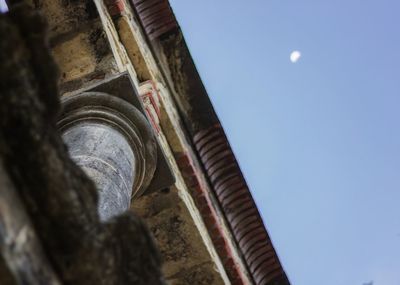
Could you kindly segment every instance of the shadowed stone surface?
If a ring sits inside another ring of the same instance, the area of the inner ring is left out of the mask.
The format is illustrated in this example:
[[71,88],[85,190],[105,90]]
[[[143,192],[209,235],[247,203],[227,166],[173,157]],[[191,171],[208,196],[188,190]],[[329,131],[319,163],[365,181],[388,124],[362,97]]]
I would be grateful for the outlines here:
[[[0,156],[4,169],[5,176],[15,187],[8,187],[2,191],[13,191],[20,199],[27,214],[25,221],[26,225],[33,225],[32,235],[36,235],[50,264],[47,269],[55,272],[62,284],[80,285],[143,284],[155,285],[164,284],[160,269],[160,258],[151,236],[140,218],[130,212],[115,217],[105,223],[101,222],[98,212],[98,201],[97,190],[93,183],[71,159],[56,127],[57,115],[60,109],[57,81],[58,75],[57,68],[50,54],[45,36],[45,24],[42,18],[25,6],[16,5],[8,15],[0,15],[0,38],[5,40],[0,40]],[[13,248],[27,248],[22,254],[35,254],[30,248],[30,239],[14,237],[5,227],[0,233],[1,254],[18,284],[45,284],[32,281],[41,279],[32,269],[34,262],[18,263],[13,255]],[[0,223],[13,224],[5,217],[13,217],[7,214],[0,216]],[[2,255],[8,251],[11,255]]]

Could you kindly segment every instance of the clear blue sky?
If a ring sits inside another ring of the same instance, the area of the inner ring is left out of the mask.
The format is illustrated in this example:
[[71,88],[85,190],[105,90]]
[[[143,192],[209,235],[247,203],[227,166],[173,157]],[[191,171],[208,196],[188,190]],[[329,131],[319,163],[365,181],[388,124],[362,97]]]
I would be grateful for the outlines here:
[[[361,285],[373,281],[375,285],[400,285],[400,39],[400,2],[396,0],[332,0],[328,1],[306,0],[291,1],[287,0],[204,0],[200,1],[170,0],[172,4],[200,73],[231,142],[283,264],[293,285]],[[297,63],[290,63],[289,56],[293,50],[301,50],[302,56]]]

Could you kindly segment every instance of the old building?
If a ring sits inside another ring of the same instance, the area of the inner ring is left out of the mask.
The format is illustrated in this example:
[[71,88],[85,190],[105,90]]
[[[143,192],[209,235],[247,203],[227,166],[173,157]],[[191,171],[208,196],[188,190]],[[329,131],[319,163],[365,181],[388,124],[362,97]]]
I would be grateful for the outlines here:
[[48,21],[51,50],[61,72],[60,88],[64,110],[57,123],[73,159],[95,182],[100,192],[100,217],[104,220],[112,218],[130,207],[146,221],[155,238],[163,259],[163,273],[169,284],[232,284],[285,285],[289,282],[277,256],[237,162],[193,62],[181,31],[167,0],[95,0],[89,1],[35,0],[28,1],[33,8],[40,10]]

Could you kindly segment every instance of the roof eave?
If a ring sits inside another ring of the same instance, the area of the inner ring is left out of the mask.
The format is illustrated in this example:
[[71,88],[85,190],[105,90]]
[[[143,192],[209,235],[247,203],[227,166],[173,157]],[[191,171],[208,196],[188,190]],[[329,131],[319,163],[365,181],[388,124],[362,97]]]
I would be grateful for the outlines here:
[[200,77],[175,17],[167,0],[131,0],[154,53],[170,87],[173,92],[178,108],[199,160],[202,164],[204,173],[208,179],[222,210],[242,256],[246,263],[251,276],[256,284],[277,285],[286,285],[290,284],[273,246],[253,198],[223,129]]

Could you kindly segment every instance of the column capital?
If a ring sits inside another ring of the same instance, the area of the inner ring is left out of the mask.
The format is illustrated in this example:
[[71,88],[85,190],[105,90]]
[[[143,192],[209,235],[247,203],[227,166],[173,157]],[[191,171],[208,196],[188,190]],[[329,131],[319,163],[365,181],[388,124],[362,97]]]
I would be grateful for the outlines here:
[[98,92],[85,92],[68,96],[62,99],[63,110],[58,125],[60,131],[73,159],[95,182],[100,192],[100,206],[99,213],[102,218],[106,219],[128,209],[131,197],[141,195],[150,183],[154,175],[157,165],[157,142],[150,125],[143,114],[133,105],[124,100],[106,93]]

